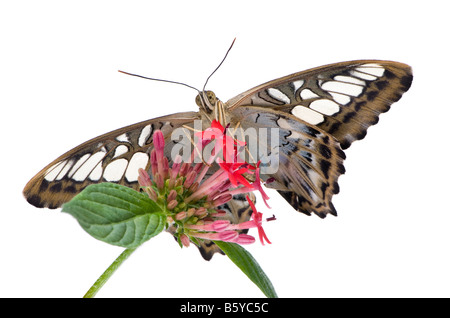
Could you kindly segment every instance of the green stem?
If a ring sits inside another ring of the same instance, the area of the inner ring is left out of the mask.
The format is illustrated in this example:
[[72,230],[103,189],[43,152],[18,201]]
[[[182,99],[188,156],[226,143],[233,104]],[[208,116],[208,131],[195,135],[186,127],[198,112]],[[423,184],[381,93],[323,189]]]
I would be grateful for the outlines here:
[[84,296],[84,298],[94,298],[97,293],[113,274],[120,266],[136,249],[137,248],[128,248],[123,251],[115,260],[104,272],[91,287]]

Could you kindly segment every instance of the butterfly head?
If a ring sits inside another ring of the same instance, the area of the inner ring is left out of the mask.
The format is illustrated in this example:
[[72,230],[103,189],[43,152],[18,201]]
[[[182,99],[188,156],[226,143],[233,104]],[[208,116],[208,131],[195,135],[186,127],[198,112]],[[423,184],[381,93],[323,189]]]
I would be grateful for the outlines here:
[[214,110],[216,106],[218,100],[214,92],[210,91],[202,91],[197,95],[196,99],[196,103],[200,108],[201,109],[207,113],[212,113]]

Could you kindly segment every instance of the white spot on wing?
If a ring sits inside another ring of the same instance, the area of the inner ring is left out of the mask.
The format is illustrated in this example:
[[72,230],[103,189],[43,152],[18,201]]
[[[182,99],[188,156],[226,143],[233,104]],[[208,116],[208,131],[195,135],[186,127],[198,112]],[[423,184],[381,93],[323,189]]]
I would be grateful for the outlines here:
[[276,99],[285,103],[285,104],[289,104],[290,103],[290,99],[284,93],[277,89],[273,88],[268,88],[270,89],[267,89],[268,94],[272,97]]
[[51,167],[47,170],[48,173],[46,174],[44,178],[48,181],[50,182],[55,180],[55,179],[63,168],[64,166],[67,162],[65,159],[64,161],[57,163]]
[[324,117],[323,114],[317,112],[309,108],[302,106],[297,106],[292,109],[292,114],[298,118],[313,125],[316,125],[324,121]]
[[304,82],[304,80],[299,80],[292,82],[293,87],[294,85],[294,92],[295,92],[300,88],[303,86]]
[[287,121],[287,120],[282,117],[277,120],[277,124],[278,124],[280,128],[288,130],[291,130],[292,128]]
[[320,96],[316,94],[309,89],[306,88],[301,91],[300,95],[303,100],[307,99],[316,98]]
[[343,82],[352,83],[363,86],[365,86],[366,82],[359,79],[353,77],[340,75],[338,75],[334,77],[334,80]]
[[70,171],[68,175],[71,178],[73,178],[73,176],[77,171],[91,155],[90,153],[84,155],[78,160]]
[[326,90],[330,92],[334,92],[341,93],[346,95],[355,96],[359,96],[362,92],[364,87],[359,85],[334,81],[328,81],[322,85],[322,89]]
[[138,152],[134,154],[129,163],[125,176],[128,181],[131,182],[137,181],[138,175],[138,169],[141,168],[145,169],[147,164],[149,160],[149,156],[146,154],[142,152]]
[[[92,174],[93,170],[100,168],[100,177],[101,175],[101,164],[98,163],[103,159],[105,153],[101,152],[94,153],[96,154],[90,156],[76,171],[71,178],[75,180],[75,181],[79,181],[81,182],[85,180],[88,176]],[[90,178],[92,179],[90,180],[96,180],[94,179]],[[100,178],[99,176],[97,180]]]
[[112,158],[115,158],[119,156],[128,152],[128,147],[124,145],[119,145],[115,150],[114,157]]
[[348,104],[351,100],[351,98],[349,96],[337,93],[330,92],[330,93],[335,101],[342,105],[344,105]]
[[338,104],[333,101],[325,99],[320,99],[312,102],[309,107],[314,110],[326,115],[330,116],[338,112],[339,112],[340,108]]
[[374,76],[379,77],[383,76],[384,72],[384,68],[380,65],[375,63],[367,63],[369,64],[364,64],[359,67],[358,66],[355,70],[360,72],[367,73]]
[[100,180],[103,171],[101,167],[101,164],[100,164],[96,166],[95,167],[94,169],[89,176],[89,179],[93,181],[97,181]]
[[102,166],[101,162],[106,154],[103,152],[98,152],[94,154],[85,162],[86,167],[89,167],[90,174],[89,175],[89,179],[93,181],[98,181],[101,177],[103,171],[102,170]]
[[120,142],[126,142],[128,143],[129,142],[128,135],[127,137],[126,133],[123,134],[116,137],[116,140]]
[[152,125],[146,125],[141,131],[138,141],[138,145],[142,147],[144,146],[150,135],[152,131],[151,126]]
[[104,172],[103,176],[106,181],[110,181],[114,182],[115,181],[119,181],[122,177],[128,164],[128,160],[121,158],[123,159],[118,159],[108,164],[105,169]]
[[57,174],[56,180],[61,180],[67,173],[72,166],[74,162],[74,160],[72,159],[67,162],[67,163],[63,168],[58,175]]
[[364,80],[367,80],[372,81],[377,79],[377,77],[364,73],[353,70],[349,72],[351,73],[350,74],[355,77],[360,78]]
[[286,119],[282,118],[280,118],[277,120],[277,124],[278,124],[280,128],[290,131],[291,133],[288,138],[293,139],[300,139],[303,137],[304,137],[301,133],[293,130],[293,128]]
[[321,175],[319,174],[315,171],[311,169],[308,169],[307,173],[309,178],[317,188],[319,188],[323,180]]

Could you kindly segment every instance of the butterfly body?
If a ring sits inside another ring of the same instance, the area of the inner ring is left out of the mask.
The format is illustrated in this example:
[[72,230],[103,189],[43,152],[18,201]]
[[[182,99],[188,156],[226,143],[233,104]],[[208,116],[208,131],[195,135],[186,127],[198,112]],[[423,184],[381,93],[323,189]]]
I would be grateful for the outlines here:
[[[226,124],[239,138],[250,138],[249,143],[257,144],[258,152],[253,156],[255,161],[271,157],[276,151],[278,168],[262,175],[263,180],[271,180],[265,185],[276,190],[298,211],[323,217],[328,214],[337,215],[331,201],[332,196],[340,191],[336,180],[345,170],[343,164],[345,157],[343,150],[349,147],[353,141],[364,138],[369,127],[377,123],[380,114],[386,112],[409,88],[412,82],[412,70],[408,65],[396,62],[373,60],[360,60],[332,64],[289,75],[257,86],[223,103],[210,91],[203,91],[195,98],[200,112],[188,112],[175,114],[145,121],[110,132],[86,142],[61,156],[47,166],[28,182],[23,191],[29,203],[38,207],[58,208],[90,184],[101,182],[115,182],[138,189],[137,172],[139,168],[149,169],[149,154],[153,147],[152,134],[157,128],[162,131],[166,140],[166,152],[177,146],[177,141],[171,138],[172,131],[182,129],[193,139],[195,121],[202,120],[202,129],[207,128],[213,119],[219,120],[225,128]],[[277,148],[271,147],[273,134],[260,136],[263,130],[277,131]],[[249,214],[245,207],[240,207],[247,215],[241,216],[248,219]],[[258,133],[244,134],[248,129]]]

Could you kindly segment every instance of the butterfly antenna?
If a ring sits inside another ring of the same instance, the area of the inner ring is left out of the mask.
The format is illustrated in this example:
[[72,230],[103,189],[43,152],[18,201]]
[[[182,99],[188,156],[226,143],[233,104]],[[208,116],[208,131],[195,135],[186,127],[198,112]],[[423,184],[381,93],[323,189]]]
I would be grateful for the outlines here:
[[235,37],[231,44],[224,57],[220,63],[216,68],[208,77],[203,87],[203,91],[204,91],[207,84],[212,75],[218,70],[225,60],[228,54],[233,46],[236,39]]
[[193,89],[200,93],[200,92],[201,91],[196,88],[187,84],[180,82],[168,80],[153,78],[151,78],[139,75],[126,72],[119,70],[119,72],[129,75],[146,79],[151,80],[157,81],[170,83],[182,85]]

